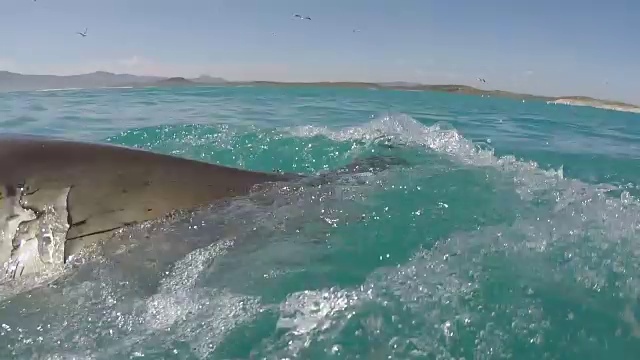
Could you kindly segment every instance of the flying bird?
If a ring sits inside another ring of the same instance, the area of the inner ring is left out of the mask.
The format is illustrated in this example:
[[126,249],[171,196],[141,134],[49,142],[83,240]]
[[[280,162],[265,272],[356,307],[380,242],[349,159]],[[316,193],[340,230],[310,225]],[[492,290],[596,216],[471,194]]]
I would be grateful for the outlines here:
[[85,31],[83,33],[79,32],[77,32],[77,34],[83,37],[86,37],[87,35],[88,28],[85,28]]
[[311,18],[307,16],[304,17],[298,14],[294,14],[293,16],[302,20],[311,20]]
[[483,78],[479,78],[477,79],[479,82],[486,83],[486,80]]

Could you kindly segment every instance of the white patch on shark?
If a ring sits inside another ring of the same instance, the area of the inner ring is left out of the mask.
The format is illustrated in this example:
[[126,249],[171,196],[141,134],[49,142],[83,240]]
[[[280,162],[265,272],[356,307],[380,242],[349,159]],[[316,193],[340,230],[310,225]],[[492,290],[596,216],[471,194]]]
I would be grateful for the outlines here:
[[31,210],[23,208],[20,202],[20,198],[16,196],[10,196],[6,190],[4,196],[1,200],[0,209],[0,264],[4,265],[10,260],[13,248],[13,240],[20,225],[24,222],[31,221],[36,219],[36,214]]
[[68,220],[67,199],[70,188],[53,191],[49,190],[45,195],[47,202],[29,204],[28,197],[23,195],[22,191],[16,190],[17,196],[4,197],[0,213],[0,283],[13,279],[29,276],[44,276],[61,271],[64,266],[64,247],[67,232],[69,228]]

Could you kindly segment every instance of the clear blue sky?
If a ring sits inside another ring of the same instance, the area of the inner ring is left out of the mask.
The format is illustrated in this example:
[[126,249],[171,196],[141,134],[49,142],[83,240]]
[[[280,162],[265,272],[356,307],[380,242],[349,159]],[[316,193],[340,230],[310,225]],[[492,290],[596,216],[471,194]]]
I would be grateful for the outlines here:
[[[193,76],[203,73],[235,80],[261,79],[295,81],[332,80],[377,81],[411,81],[427,83],[458,83],[548,95],[581,94],[640,103],[640,0],[613,0],[609,2],[592,0],[317,0],[36,0],[1,0],[0,5],[0,69],[28,73],[72,74],[101,70],[142,74]],[[294,20],[292,13],[310,16],[312,21]],[[89,27],[87,38],[73,34]],[[484,77],[488,84],[478,84],[476,77]]]

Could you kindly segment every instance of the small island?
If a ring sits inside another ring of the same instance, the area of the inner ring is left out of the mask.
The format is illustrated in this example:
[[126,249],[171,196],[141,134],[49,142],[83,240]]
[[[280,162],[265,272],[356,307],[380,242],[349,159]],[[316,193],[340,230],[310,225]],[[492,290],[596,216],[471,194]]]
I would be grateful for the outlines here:
[[194,85],[197,83],[196,82],[189,80],[188,80],[183,77],[170,77],[172,78],[163,79],[156,82],[152,85],[159,86],[189,86]]

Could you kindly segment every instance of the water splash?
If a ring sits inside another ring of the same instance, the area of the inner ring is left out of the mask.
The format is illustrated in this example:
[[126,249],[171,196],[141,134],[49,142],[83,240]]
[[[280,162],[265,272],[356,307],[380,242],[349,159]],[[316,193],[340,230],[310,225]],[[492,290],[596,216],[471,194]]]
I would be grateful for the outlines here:
[[[69,287],[58,301],[73,299],[82,305],[63,311],[66,323],[42,332],[59,334],[41,343],[60,352],[81,354],[95,344],[89,334],[115,332],[117,341],[107,342],[110,356],[256,358],[432,358],[436,359],[555,358],[564,353],[569,359],[593,356],[624,358],[631,349],[638,349],[636,316],[640,269],[635,260],[640,254],[637,232],[640,216],[639,204],[633,196],[607,184],[589,184],[564,176],[563,168],[547,170],[535,163],[510,156],[497,157],[491,147],[475,144],[444,123],[426,126],[406,115],[380,117],[364,125],[335,130],[311,125],[280,130],[243,130],[202,126],[189,128],[190,136],[179,136],[188,130],[170,128],[141,146],[170,152],[179,148],[199,159],[222,159],[233,165],[242,162],[250,165],[265,160],[270,151],[286,145],[293,165],[331,157],[337,165],[369,153],[384,151],[410,156],[418,165],[314,189],[282,189],[231,204],[232,210],[211,210],[233,223],[234,247],[195,251],[177,263],[150,296],[133,296],[105,270],[103,283]],[[17,341],[35,341],[37,332],[25,322],[18,326],[26,336],[10,335],[12,354],[26,355],[29,350]],[[205,216],[192,220],[209,226],[219,220]],[[60,322],[63,316],[44,319],[32,314],[34,322]],[[76,336],[76,345],[55,343],[69,336]],[[85,320],[88,313],[101,320],[91,325]],[[219,227],[204,227],[201,233],[215,233]],[[188,233],[177,231],[170,236],[189,237]],[[221,151],[217,146],[222,138],[227,145]],[[251,139],[251,150],[242,148]],[[238,151],[243,159],[229,156]],[[8,324],[15,335],[16,325]]]

